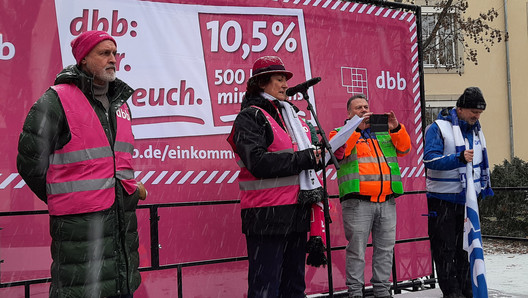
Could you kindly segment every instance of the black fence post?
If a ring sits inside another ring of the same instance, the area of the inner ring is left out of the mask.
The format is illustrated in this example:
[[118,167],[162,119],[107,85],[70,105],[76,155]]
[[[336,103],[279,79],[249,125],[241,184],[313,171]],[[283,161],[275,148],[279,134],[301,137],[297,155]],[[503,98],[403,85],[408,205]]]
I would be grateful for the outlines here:
[[26,283],[24,286],[25,296],[25,298],[30,298],[30,285],[31,285],[30,283]]
[[160,263],[159,258],[159,229],[158,222],[159,224],[158,205],[153,205],[149,207],[150,215],[150,219],[151,253],[151,267],[155,268],[159,268]]
[[393,247],[393,259],[392,270],[393,286],[393,290],[394,294],[401,294],[401,290],[399,289],[398,288],[398,282],[396,266],[395,250]]
[[178,298],[183,298],[183,290],[182,273],[182,266],[180,263],[177,267],[177,276],[178,294]]

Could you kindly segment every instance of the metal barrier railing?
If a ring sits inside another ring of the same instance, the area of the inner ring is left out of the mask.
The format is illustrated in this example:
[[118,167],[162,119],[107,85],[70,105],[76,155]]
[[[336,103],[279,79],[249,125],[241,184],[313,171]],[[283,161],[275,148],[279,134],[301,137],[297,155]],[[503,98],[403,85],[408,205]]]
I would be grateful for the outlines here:
[[[215,201],[193,202],[169,203],[139,205],[137,209],[149,209],[150,221],[150,228],[151,266],[138,268],[142,272],[173,269],[177,269],[178,297],[183,298],[182,269],[185,267],[189,267],[234,262],[247,260],[247,257],[235,257],[183,263],[160,265],[159,244],[159,217],[158,212],[160,208],[173,208],[193,206],[204,206],[234,204],[240,203],[240,200],[230,200],[228,201]],[[434,288],[436,281],[433,270],[432,275],[420,280],[402,281],[398,281],[395,265],[397,263],[393,259],[393,283],[392,288],[395,294],[400,294],[402,289],[407,289],[416,290],[426,284]],[[4,283],[0,282],[0,288],[24,286],[25,297],[30,298],[30,286],[32,285],[51,282],[51,278],[36,279],[19,281]],[[48,214],[48,210],[36,210],[32,211],[22,211],[0,212],[0,217],[18,216],[37,215]],[[397,240],[395,244],[422,241],[428,241],[429,237],[419,237],[407,239]],[[502,188],[494,188],[495,191],[528,191],[528,187],[504,187]],[[509,240],[524,240],[528,241],[528,239],[483,235],[484,238],[497,238]],[[425,194],[425,191],[414,191],[407,192],[403,195],[420,194]],[[330,247],[332,251],[344,250],[346,246],[338,246],[336,247]],[[345,293],[341,296],[338,292],[333,297],[345,297]],[[338,196],[334,195],[328,198],[338,198]],[[433,264],[431,268],[435,268]]]

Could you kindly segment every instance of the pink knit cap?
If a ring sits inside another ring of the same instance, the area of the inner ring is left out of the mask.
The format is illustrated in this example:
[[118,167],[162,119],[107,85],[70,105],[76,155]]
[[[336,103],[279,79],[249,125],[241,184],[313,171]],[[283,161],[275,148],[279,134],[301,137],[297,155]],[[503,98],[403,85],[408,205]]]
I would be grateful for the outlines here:
[[87,31],[82,33],[78,36],[71,42],[72,52],[75,59],[79,66],[81,60],[100,42],[106,40],[111,40],[117,47],[117,44],[113,37],[103,31],[92,30],[94,31]]

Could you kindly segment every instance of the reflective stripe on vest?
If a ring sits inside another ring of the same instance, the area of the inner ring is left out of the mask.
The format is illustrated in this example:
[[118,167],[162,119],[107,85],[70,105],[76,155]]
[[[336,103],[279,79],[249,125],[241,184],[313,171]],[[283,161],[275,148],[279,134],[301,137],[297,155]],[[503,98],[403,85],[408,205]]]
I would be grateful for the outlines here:
[[[239,185],[241,192],[241,207],[242,209],[283,205],[296,204],[300,188],[298,175],[293,176],[264,179],[259,179],[253,176],[247,169],[236,153],[237,164],[241,167],[240,173],[238,177]],[[292,141],[287,132],[265,111],[259,107],[253,106],[263,112],[274,133],[273,143],[267,148],[268,152],[273,153],[294,152]],[[302,122],[306,129],[308,136],[310,136],[308,126]]]
[[[62,148],[50,155],[50,162],[46,178],[48,198],[48,206],[50,215],[61,215],[94,212],[110,208],[115,200],[115,173],[117,165],[117,157],[114,162],[114,154],[98,117],[83,93],[74,85],[61,84],[52,87],[57,93],[62,104],[71,134],[71,140]],[[125,126],[118,120],[118,126],[116,137]],[[132,170],[125,166],[122,170]]]
[[[426,191],[434,193],[448,193],[457,194],[463,192],[463,186],[460,177],[460,173],[458,168],[450,170],[437,170],[427,169],[426,185]],[[435,122],[438,126],[444,142],[444,150],[443,155],[452,155],[456,154],[456,146],[454,141],[454,137],[452,125],[450,121],[437,119]],[[473,148],[474,152],[473,161],[473,173],[475,189],[477,193],[481,192],[480,178],[481,174],[480,164],[482,161],[482,147],[478,135],[472,130],[473,138]]]
[[115,187],[115,178],[109,179],[96,179],[81,181],[70,181],[66,182],[49,184],[48,186],[49,193],[54,194],[62,194],[74,192],[87,191],[101,190]]
[[338,180],[340,197],[353,193],[360,195],[371,196],[371,201],[380,202],[385,201],[385,196],[394,193],[399,194],[403,194],[403,186],[401,180],[401,175],[397,159],[397,151],[388,132],[384,133],[375,133],[376,139],[359,139],[367,144],[362,143],[358,146],[368,146],[368,152],[376,152],[376,143],[383,154],[378,157],[370,155],[358,158],[357,149],[359,141],[353,149],[350,155],[340,162],[340,168],[338,171]]
[[299,176],[289,176],[287,177],[280,177],[269,179],[264,179],[244,181],[239,181],[240,190],[245,191],[257,190],[268,189],[277,187],[290,186],[299,185]]
[[113,153],[110,147],[101,147],[97,148],[91,148],[80,151],[67,152],[63,153],[57,153],[57,151],[52,155],[54,155],[53,159],[50,159],[50,164],[58,165],[61,164],[66,164],[85,161],[97,158],[112,157]]
[[[299,176],[289,176],[287,177],[280,177],[268,179],[255,179],[247,180],[243,181],[239,179],[239,190],[245,191],[265,189],[277,187],[288,186],[299,185]],[[291,149],[280,150],[273,153],[280,153],[287,152],[292,153],[295,151]],[[246,167],[242,161],[238,158],[237,163],[242,170]],[[248,173],[250,172],[246,170]]]

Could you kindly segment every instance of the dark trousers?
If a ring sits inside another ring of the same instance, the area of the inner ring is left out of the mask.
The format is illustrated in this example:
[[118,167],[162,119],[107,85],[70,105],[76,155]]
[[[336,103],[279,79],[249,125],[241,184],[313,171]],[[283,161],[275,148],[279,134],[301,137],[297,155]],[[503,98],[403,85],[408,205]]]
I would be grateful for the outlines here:
[[464,214],[465,206],[434,198],[428,198],[428,205],[429,215],[428,227],[433,260],[435,264],[440,288],[444,296],[452,294],[464,295],[466,297],[472,297],[472,287],[470,277],[468,256],[467,252],[463,249],[463,236]]
[[248,282],[248,298],[305,298],[305,265],[307,233],[292,233],[292,234],[277,236],[246,236],[249,263]]

